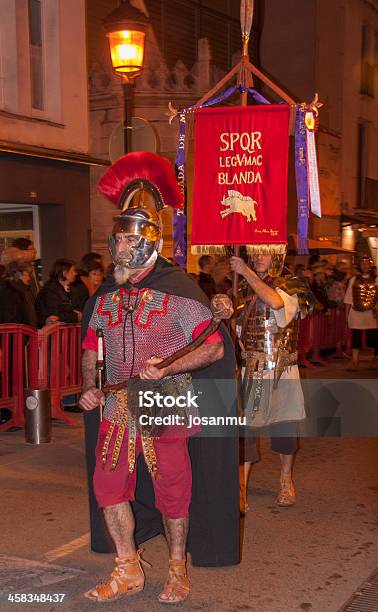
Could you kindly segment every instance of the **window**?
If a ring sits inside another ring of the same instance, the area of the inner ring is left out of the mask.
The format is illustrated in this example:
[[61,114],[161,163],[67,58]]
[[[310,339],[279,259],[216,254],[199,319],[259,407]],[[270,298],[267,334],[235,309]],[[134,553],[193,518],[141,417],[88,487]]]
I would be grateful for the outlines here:
[[371,61],[372,49],[372,30],[370,24],[364,23],[362,27],[361,46],[361,74],[360,93],[374,98],[374,66]]
[[42,29],[42,13],[41,0],[29,0],[29,22],[30,44],[31,79],[31,94],[32,108],[39,110],[44,110],[44,101],[43,62]]
[[[241,38],[239,18],[240,10],[240,0],[145,0],[146,5],[155,34],[163,56],[171,69],[180,58],[190,71],[197,58],[197,49],[198,39],[208,38],[210,44],[212,60],[216,67],[226,71],[231,68],[232,56],[235,52],[241,50]],[[254,58],[257,35],[255,28],[260,27],[259,20],[261,0],[255,0],[254,31],[250,48],[251,56]]]
[[362,121],[358,123],[358,133],[357,156],[357,208],[365,208],[365,203],[366,179],[367,169],[368,142],[367,141],[367,123]]
[[5,248],[12,245],[13,241],[17,238],[27,238],[34,242],[39,253],[39,206],[35,205],[19,205],[0,203],[0,252]]

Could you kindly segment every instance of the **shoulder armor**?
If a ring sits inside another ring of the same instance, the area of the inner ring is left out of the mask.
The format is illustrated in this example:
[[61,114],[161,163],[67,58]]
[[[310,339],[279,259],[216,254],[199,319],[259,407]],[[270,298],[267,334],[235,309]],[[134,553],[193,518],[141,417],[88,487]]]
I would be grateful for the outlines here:
[[287,276],[275,278],[273,286],[280,289],[289,295],[297,295],[300,309],[302,317],[306,316],[312,313],[316,301],[314,296],[306,279],[295,276]]

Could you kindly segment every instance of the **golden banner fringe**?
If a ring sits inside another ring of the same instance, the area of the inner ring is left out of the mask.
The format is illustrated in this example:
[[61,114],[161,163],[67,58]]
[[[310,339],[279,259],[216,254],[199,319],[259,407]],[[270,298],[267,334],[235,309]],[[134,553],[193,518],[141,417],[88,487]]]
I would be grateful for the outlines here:
[[[258,254],[277,255],[285,254],[287,249],[286,244],[263,244],[245,245],[248,255]],[[232,245],[191,245],[191,253],[194,255],[227,255],[232,248]]]
[[191,253],[194,255],[226,255],[227,251],[225,245],[191,245]]
[[285,243],[283,244],[264,244],[246,245],[247,255],[260,254],[265,254],[270,255],[268,254],[276,255],[280,254],[281,255],[286,253],[287,247]]

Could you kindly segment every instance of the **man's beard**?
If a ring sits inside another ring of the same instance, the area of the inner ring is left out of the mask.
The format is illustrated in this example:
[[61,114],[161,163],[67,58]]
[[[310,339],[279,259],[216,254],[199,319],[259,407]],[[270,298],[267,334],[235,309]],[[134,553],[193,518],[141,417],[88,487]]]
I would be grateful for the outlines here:
[[129,279],[137,276],[148,268],[153,266],[158,256],[156,249],[150,257],[142,266],[129,268],[128,264],[131,260],[123,255],[120,255],[116,261],[114,270],[113,274],[116,282],[119,285],[126,283]]
[[115,266],[114,271],[114,278],[117,285],[123,285],[131,278],[138,275],[145,267],[131,268],[128,267],[123,263],[118,262]]

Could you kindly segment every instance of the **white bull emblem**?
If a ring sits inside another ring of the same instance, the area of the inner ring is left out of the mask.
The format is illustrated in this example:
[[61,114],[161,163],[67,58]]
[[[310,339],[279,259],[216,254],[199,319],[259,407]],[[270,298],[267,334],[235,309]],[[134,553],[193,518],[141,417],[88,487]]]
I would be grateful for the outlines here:
[[228,207],[220,212],[222,219],[230,214],[235,213],[239,213],[246,217],[248,222],[252,221],[250,220],[256,221],[256,215],[255,208],[258,204],[255,200],[248,196],[244,196],[237,191],[232,190],[228,190],[228,197],[223,197],[221,204]]

